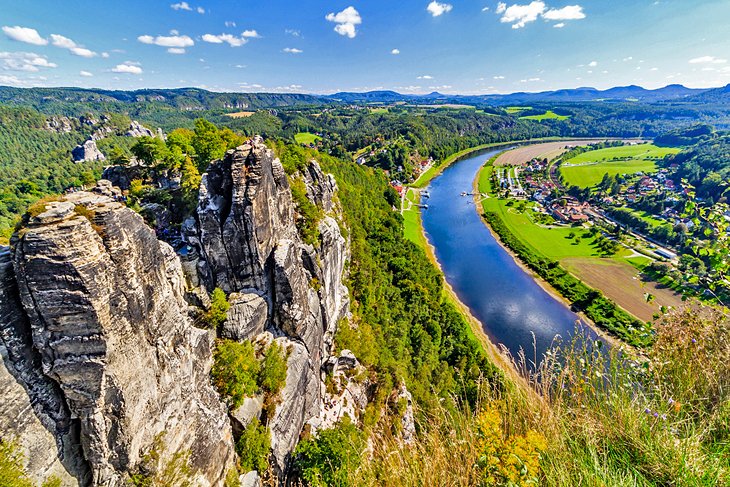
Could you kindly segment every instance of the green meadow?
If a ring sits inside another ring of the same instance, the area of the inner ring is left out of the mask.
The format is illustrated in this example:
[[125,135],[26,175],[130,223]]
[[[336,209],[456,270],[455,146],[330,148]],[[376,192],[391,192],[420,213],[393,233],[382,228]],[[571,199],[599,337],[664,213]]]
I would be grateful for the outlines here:
[[299,144],[303,144],[307,145],[315,143],[322,138],[312,133],[306,132],[300,132],[294,135],[294,139],[295,137],[295,142]]
[[599,183],[607,172],[611,176],[627,174],[634,174],[639,172],[650,173],[656,172],[656,161],[663,158],[667,155],[677,153],[680,149],[670,148],[661,148],[648,143],[639,145],[615,147],[586,152],[563,162],[560,168],[561,173],[566,184],[578,186],[583,188],[592,187]]
[[550,119],[559,120],[565,120],[571,117],[557,114],[551,110],[547,110],[544,114],[527,116],[520,117],[520,119],[527,120],[541,121]]

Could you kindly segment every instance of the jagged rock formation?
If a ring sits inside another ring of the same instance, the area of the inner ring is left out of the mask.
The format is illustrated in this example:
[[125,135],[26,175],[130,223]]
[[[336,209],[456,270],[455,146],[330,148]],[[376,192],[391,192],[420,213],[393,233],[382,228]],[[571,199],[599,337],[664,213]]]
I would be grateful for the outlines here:
[[75,147],[72,151],[72,155],[74,162],[101,161],[106,160],[106,158],[102,152],[97,147],[95,139],[92,138],[87,140],[82,144]]
[[[2,341],[8,351],[8,361],[28,395],[37,417],[57,443],[48,449],[48,439],[38,434],[40,448],[45,445],[51,454],[64,454],[64,466],[83,485],[122,486],[131,473],[148,466],[143,456],[158,448],[161,466],[176,454],[189,454],[198,485],[219,485],[233,461],[232,433],[225,409],[209,381],[212,339],[210,333],[191,326],[184,297],[184,278],[179,260],[170,246],[157,240],[140,216],[106,196],[82,192],[69,195],[62,201],[48,203],[13,240],[13,271],[5,267],[2,292]],[[67,453],[65,438],[80,435],[81,452]],[[41,467],[29,466],[31,471],[51,471],[55,465],[34,454],[31,461],[42,463]],[[90,475],[82,476],[66,464],[87,468]],[[21,444],[28,443],[24,436],[32,433],[20,430]]]
[[[258,137],[238,148],[228,152],[223,160],[213,162],[202,178],[196,222],[185,222],[183,233],[194,252],[186,260],[197,260],[198,277],[210,290],[218,286],[231,295],[231,308],[222,335],[239,340],[257,338],[264,329],[274,334],[276,340],[288,353],[286,384],[280,394],[280,402],[268,423],[271,433],[274,469],[279,476],[285,475],[291,453],[306,422],[320,416],[324,387],[320,374],[321,366],[331,353],[333,336],[339,320],[347,314],[349,307],[348,293],[342,281],[350,251],[335,219],[328,215],[319,224],[320,242],[317,248],[304,244],[295,225],[295,209],[287,176],[281,163]],[[316,162],[312,162],[301,177],[311,200],[326,212],[334,213],[336,184],[332,176],[323,174]]]
[[144,137],[142,136],[154,137],[155,133],[151,130],[145,127],[136,121],[132,121],[125,135],[131,137]]

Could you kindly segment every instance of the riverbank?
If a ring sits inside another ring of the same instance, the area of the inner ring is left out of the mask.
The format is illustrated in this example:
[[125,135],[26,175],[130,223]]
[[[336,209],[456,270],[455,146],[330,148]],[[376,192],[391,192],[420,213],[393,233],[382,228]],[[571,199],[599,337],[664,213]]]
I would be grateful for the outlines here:
[[[649,328],[602,294],[589,286],[554,260],[546,256],[538,249],[524,241],[513,231],[498,210],[502,208],[492,195],[491,172],[496,155],[480,168],[473,182],[474,202],[481,219],[495,239],[515,260],[524,269],[535,278],[535,282],[552,295],[571,308],[576,307],[581,310],[580,316],[600,335],[604,337],[614,336],[633,346],[647,346],[651,340]],[[488,204],[482,193],[493,200],[493,204]]]

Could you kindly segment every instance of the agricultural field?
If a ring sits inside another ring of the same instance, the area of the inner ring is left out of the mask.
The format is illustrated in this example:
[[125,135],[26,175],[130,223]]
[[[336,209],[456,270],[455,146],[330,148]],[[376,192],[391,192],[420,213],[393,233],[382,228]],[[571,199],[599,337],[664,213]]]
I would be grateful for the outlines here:
[[570,140],[529,145],[513,149],[503,153],[494,162],[494,166],[523,166],[533,159],[538,158],[543,158],[552,159],[561,155],[567,151],[566,147],[571,148],[594,143],[603,142],[604,140],[594,139],[596,140]]
[[294,135],[295,143],[308,145],[315,143],[322,138],[312,133],[306,132],[301,132]]
[[541,121],[550,119],[555,120],[565,120],[571,117],[568,116],[560,115],[556,113],[551,110],[547,110],[544,114],[527,116],[520,117],[520,119],[526,120]]
[[246,118],[251,116],[255,114],[255,112],[251,111],[241,111],[239,112],[229,113],[225,115],[231,118]]
[[[643,321],[650,321],[655,313],[659,311],[662,306],[680,308],[684,305],[681,295],[666,286],[641,277],[634,268],[630,265],[610,259],[596,259],[566,258],[560,262],[574,275],[590,286],[598,289],[624,309]],[[648,295],[653,295],[653,299],[647,300]]]
[[566,161],[561,165],[560,170],[566,184],[578,186],[582,188],[592,187],[599,183],[607,172],[610,175],[634,174],[640,172],[651,173],[656,171],[656,161],[662,159],[667,155],[679,152],[677,148],[662,148],[649,144],[641,144],[637,145],[615,147],[586,152]]

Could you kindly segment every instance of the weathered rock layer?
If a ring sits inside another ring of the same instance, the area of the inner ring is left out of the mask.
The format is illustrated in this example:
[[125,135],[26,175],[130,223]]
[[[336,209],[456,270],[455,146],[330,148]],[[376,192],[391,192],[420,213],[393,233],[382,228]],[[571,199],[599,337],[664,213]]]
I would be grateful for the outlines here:
[[[63,434],[73,434],[73,424],[78,425],[81,446],[76,463],[90,471],[84,478],[69,469],[82,485],[123,486],[130,473],[154,467],[144,457],[154,450],[159,457],[158,467],[176,457],[188,455],[199,485],[218,485],[231,465],[233,457],[232,436],[225,409],[209,381],[212,335],[191,325],[183,295],[184,279],[180,263],[172,248],[158,240],[140,216],[106,196],[76,192],[62,201],[47,204],[45,210],[32,218],[14,241],[13,264],[13,272],[24,314],[3,312],[3,340],[7,349],[13,346],[6,331],[15,330],[26,339],[17,353],[29,355],[36,349],[39,356],[28,359],[28,376],[21,378],[41,422],[57,440],[57,448],[49,451],[65,456]],[[13,300],[12,278],[3,293],[3,303]],[[57,412],[49,419],[42,415],[43,409]],[[10,355],[10,361],[16,369],[21,362]]]

